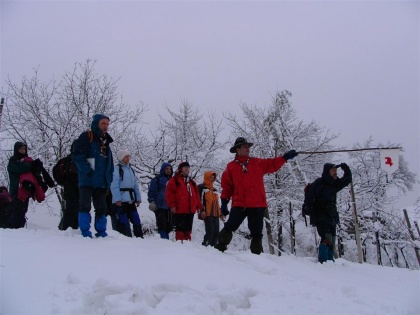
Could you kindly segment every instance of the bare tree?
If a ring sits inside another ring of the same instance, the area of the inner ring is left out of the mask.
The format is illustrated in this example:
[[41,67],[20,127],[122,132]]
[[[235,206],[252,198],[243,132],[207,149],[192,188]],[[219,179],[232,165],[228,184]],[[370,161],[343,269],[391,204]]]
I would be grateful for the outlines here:
[[[46,83],[39,80],[38,69],[34,69],[34,74],[31,78],[23,77],[20,83],[16,83],[9,79],[6,82],[6,102],[2,127],[6,137],[11,140],[20,140],[27,143],[32,156],[39,157],[44,163],[47,169],[51,169],[58,160],[69,153],[72,142],[78,137],[81,132],[90,128],[91,118],[95,113],[103,113],[110,117],[111,123],[110,133],[115,141],[113,146],[117,149],[131,142],[133,137],[140,137],[140,131],[138,124],[145,109],[141,103],[134,108],[130,108],[117,93],[117,84],[118,80],[96,73],[95,66],[96,62],[89,59],[82,63],[76,63],[73,70],[65,73],[59,82],[53,79]],[[57,189],[57,197],[61,197]],[[6,158],[3,153],[2,161]]]
[[214,114],[210,113],[205,116],[189,103],[184,101],[177,111],[170,108],[166,107],[167,116],[160,115],[159,122],[156,129],[150,132],[150,137],[139,143],[135,149],[140,157],[138,165],[141,172],[144,183],[148,183],[160,169],[160,166],[163,161],[169,161],[175,163],[187,160],[191,163],[192,178],[196,178],[206,170],[217,168],[220,152],[225,144],[220,140],[222,129],[222,120],[217,118]]
[[[254,143],[253,150],[253,155],[264,158],[279,156],[289,150],[294,149],[304,151],[318,151],[332,149],[331,143],[337,136],[322,128],[314,121],[306,123],[298,119],[290,101],[291,93],[286,91],[276,93],[273,99],[272,104],[267,108],[242,104],[243,117],[240,121],[236,116],[230,114],[226,117],[233,130],[233,137],[243,136]],[[277,173],[266,176],[265,184],[269,209],[269,215],[273,233],[277,234],[277,242],[273,246],[277,248],[279,255],[283,248],[283,229],[288,229],[289,215],[288,206],[291,202],[293,216],[292,220],[296,220],[300,213],[301,205],[303,201],[303,191],[305,184],[319,176],[319,172],[328,156],[312,155],[314,156],[303,156],[291,161]]]

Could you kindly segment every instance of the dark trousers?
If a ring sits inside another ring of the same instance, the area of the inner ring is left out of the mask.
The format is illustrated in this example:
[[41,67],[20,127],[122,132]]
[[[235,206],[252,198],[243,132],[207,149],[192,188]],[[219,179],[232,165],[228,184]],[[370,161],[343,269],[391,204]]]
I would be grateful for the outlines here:
[[248,220],[248,226],[252,238],[262,238],[263,234],[262,234],[264,218],[264,214],[265,208],[252,208],[232,207],[228,220],[223,227],[233,232],[237,230],[246,217]]
[[89,213],[91,209],[91,205],[92,201],[97,216],[106,215],[107,211],[106,196],[107,188],[98,188],[87,186],[83,186],[79,188],[79,212]]
[[162,239],[163,238],[167,239],[169,238],[169,234],[172,230],[173,226],[172,219],[172,214],[170,210],[171,209],[166,209],[160,208],[155,211],[156,222],[158,231]]
[[176,240],[191,240],[191,234],[193,223],[194,214],[173,214],[173,217],[176,229]]
[[317,231],[321,239],[318,252],[318,260],[322,263],[328,260],[334,260],[334,250],[336,238],[336,224],[330,225],[332,224],[321,224],[317,226]]
[[7,220],[4,224],[5,229],[6,228],[12,228],[16,229],[25,227],[26,222],[26,214],[28,210],[29,200],[28,198],[24,201],[19,200],[16,196],[13,199],[12,203],[10,206],[10,214]]
[[142,227],[141,226],[141,222],[135,203],[123,202],[120,208],[114,204],[115,210],[110,216],[113,230],[115,230],[128,237],[132,237],[132,233],[130,223],[133,224],[133,228],[134,236],[139,237],[143,237]]
[[79,200],[77,199],[68,199],[66,200],[65,201],[65,211],[64,209],[63,215],[58,226],[59,230],[65,230],[70,227],[73,229],[78,229],[78,218],[79,204]]
[[204,219],[205,226],[205,230],[206,234],[204,236],[203,245],[208,246],[208,245],[212,246],[216,245],[218,239],[219,231],[219,217],[209,216]]
[[321,238],[321,239],[320,243],[324,243],[324,244],[333,246],[335,245],[336,233],[336,225],[325,224],[321,224],[316,227],[317,229],[318,234]]

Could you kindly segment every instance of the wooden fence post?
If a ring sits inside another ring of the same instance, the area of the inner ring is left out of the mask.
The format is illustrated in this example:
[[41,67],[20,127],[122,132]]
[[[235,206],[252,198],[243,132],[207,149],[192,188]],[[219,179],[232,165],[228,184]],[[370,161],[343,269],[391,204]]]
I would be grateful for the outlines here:
[[356,206],[354,190],[353,182],[351,182],[350,185],[350,191],[352,203],[353,210],[353,214],[355,229],[355,233],[358,256],[358,262],[362,264],[363,262],[363,256],[361,244],[361,240],[359,226],[357,211]]
[[273,256],[274,252],[273,239],[272,235],[272,231],[269,214],[268,209],[269,208],[265,208],[264,214],[265,220],[264,219],[266,227],[267,237],[269,247],[269,251]]
[[295,247],[295,223],[293,217],[293,211],[291,202],[289,202],[289,211],[290,217],[289,215],[290,225],[290,229],[291,247],[291,253],[295,255],[296,254]]
[[[413,242],[414,240],[415,242],[415,237],[413,232],[412,229],[410,221],[406,209],[403,210],[406,221],[410,236]],[[415,247],[414,248],[419,265],[420,267],[420,256],[419,249]]]

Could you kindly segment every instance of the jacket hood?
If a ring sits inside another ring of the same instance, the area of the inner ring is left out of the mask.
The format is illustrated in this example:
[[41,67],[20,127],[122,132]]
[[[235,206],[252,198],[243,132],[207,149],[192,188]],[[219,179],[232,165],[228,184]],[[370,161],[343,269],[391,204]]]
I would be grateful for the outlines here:
[[211,177],[214,173],[215,179],[217,175],[215,172],[211,171],[208,171],[204,173],[204,178],[203,182],[205,186],[209,189],[213,190],[213,182],[211,181]]
[[99,122],[100,120],[105,118],[109,120],[109,117],[106,116],[102,114],[96,114],[92,117],[91,130],[95,135],[99,137],[102,135],[102,131],[99,128]]
[[330,169],[332,169],[335,165],[331,163],[328,163],[324,164],[324,165],[322,177],[323,179],[328,181],[332,181],[334,180],[333,177],[331,177],[329,173]]
[[[25,143],[18,141],[19,142],[15,142],[14,147],[14,156],[18,157],[19,159],[25,157],[29,156],[27,155],[27,145]],[[23,146],[26,148],[26,151],[24,155],[23,153],[23,155],[18,152],[18,149]]]
[[160,171],[160,175],[163,176],[165,176],[165,168],[168,166],[172,167],[171,168],[171,172],[170,177],[172,177],[173,173],[173,168],[171,164],[166,162],[165,162],[163,163],[162,163]]

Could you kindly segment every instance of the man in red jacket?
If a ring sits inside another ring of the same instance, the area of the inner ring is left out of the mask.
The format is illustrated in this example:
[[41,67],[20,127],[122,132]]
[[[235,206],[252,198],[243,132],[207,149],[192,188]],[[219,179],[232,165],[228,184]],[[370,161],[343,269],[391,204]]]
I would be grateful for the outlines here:
[[173,218],[176,228],[176,240],[191,240],[191,235],[194,213],[199,213],[203,206],[201,203],[197,185],[195,181],[189,177],[190,166],[188,162],[183,162],[179,164],[178,169],[173,177],[167,183],[165,194],[166,202],[168,206],[173,214]]
[[230,150],[231,153],[236,153],[235,159],[229,163],[222,175],[221,182],[222,190],[221,194],[222,212],[225,215],[229,214],[227,207],[228,202],[232,199],[232,206],[229,218],[222,229],[219,234],[218,243],[215,247],[224,253],[232,238],[232,232],[237,230],[246,217],[248,220],[248,227],[252,236],[250,248],[252,253],[259,254],[262,252],[262,235],[264,212],[267,205],[263,176],[269,173],[273,173],[277,171],[289,160],[299,155],[294,149],[281,156],[275,158],[263,159],[250,157],[250,147],[254,144],[247,142],[246,138],[240,137],[236,139],[234,146]]

